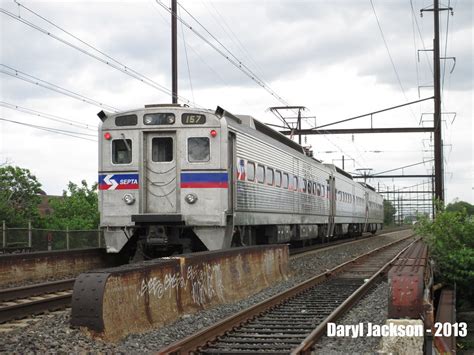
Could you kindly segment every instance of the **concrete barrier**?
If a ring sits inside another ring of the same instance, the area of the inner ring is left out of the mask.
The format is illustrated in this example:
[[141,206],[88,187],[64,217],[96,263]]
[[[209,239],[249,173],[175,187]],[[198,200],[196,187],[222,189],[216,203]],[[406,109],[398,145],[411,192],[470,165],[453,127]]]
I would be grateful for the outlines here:
[[38,281],[53,278],[71,277],[71,275],[75,275],[88,270],[118,265],[121,263],[117,255],[106,254],[105,249],[93,248],[95,249],[78,249],[66,251],[42,252],[37,252],[17,254],[0,255],[0,287],[5,287],[27,281]]
[[288,245],[276,245],[232,249],[221,251],[206,252],[166,258],[100,271],[81,274],[76,281],[73,293],[71,325],[81,327],[93,336],[109,341],[115,341],[131,333],[136,333],[169,324],[184,314],[188,314],[217,305],[237,301],[256,293],[276,282],[286,279],[288,263]]

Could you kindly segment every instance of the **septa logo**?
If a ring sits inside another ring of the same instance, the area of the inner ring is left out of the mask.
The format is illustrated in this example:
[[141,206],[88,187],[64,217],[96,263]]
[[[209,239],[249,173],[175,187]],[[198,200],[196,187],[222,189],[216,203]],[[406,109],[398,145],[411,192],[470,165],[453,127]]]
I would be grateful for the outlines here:
[[99,174],[99,190],[113,190],[134,189],[139,189],[139,174]]

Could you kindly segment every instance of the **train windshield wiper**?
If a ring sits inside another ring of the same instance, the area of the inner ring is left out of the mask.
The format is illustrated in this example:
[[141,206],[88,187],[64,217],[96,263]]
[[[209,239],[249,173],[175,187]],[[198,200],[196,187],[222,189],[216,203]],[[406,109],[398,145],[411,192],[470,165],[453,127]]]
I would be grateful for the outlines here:
[[128,152],[132,152],[130,151],[132,150],[128,143],[126,138],[124,137],[126,136],[122,133],[121,132],[122,139],[125,145]]

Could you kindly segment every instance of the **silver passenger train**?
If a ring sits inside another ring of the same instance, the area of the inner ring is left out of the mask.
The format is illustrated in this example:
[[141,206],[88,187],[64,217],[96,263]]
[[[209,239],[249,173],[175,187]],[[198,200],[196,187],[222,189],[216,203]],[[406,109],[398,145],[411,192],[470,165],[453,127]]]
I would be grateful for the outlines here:
[[308,155],[303,147],[250,116],[233,115],[219,107],[215,112],[176,105],[162,105],[149,105],[142,109],[116,114],[99,112],[102,122],[99,138],[99,209],[108,252],[135,254],[137,249],[147,256],[165,255],[175,252],[224,249],[236,245],[297,242],[304,243],[311,240],[337,237],[348,234],[358,235],[365,231],[374,233],[383,226],[383,198],[369,186],[353,181],[350,175],[333,165],[324,164]]

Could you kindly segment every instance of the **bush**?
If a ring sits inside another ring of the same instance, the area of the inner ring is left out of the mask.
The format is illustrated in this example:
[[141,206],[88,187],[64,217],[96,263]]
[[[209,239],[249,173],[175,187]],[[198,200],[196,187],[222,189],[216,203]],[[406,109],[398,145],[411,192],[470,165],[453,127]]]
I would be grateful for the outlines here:
[[467,214],[466,210],[456,211],[451,211],[441,210],[437,215],[434,221],[429,220],[427,217],[421,216],[419,222],[415,228],[417,234],[421,235],[428,244],[430,248],[431,255],[435,263],[435,271],[441,282],[457,286],[459,296],[465,300],[474,299],[474,217]]

